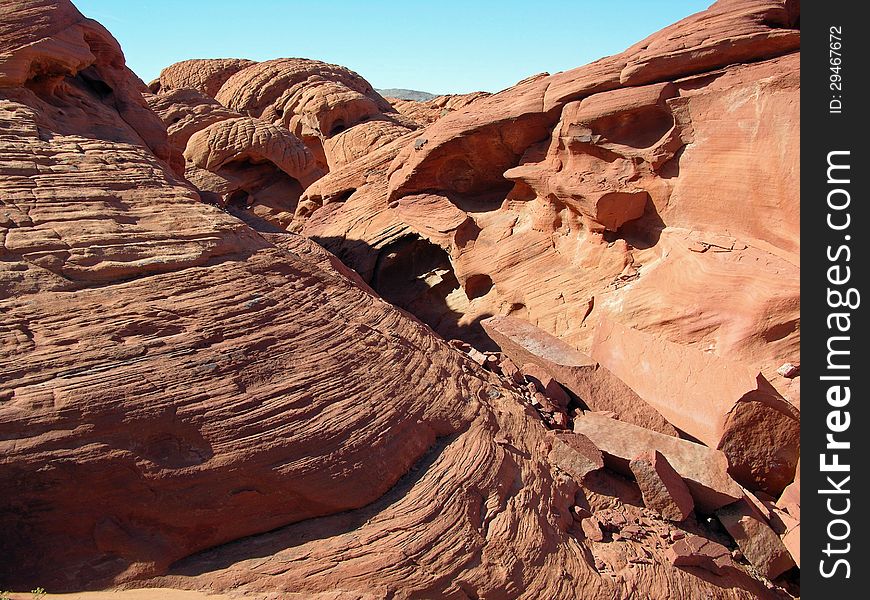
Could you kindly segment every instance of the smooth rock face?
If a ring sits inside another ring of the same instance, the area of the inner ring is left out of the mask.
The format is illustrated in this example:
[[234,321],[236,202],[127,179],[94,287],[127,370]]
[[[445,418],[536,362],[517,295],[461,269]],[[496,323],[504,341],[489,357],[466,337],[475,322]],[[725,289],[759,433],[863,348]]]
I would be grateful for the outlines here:
[[731,473],[738,481],[751,488],[777,494],[793,479],[799,453],[799,413],[775,392],[762,375],[737,364],[731,364],[715,355],[655,338],[651,335],[609,320],[602,320],[596,327],[593,355],[635,390],[646,401],[677,427],[713,448],[721,449],[728,457]]
[[793,559],[781,540],[765,521],[763,517],[745,499],[716,511],[716,516],[736,542],[747,559],[767,577],[772,580],[795,565]]
[[628,423],[594,413],[587,413],[574,419],[573,431],[587,436],[604,454],[606,466],[631,477],[630,461],[645,452],[652,450],[660,452],[686,483],[698,509],[709,515],[716,509],[736,501],[742,497],[742,490],[727,474],[727,460],[723,453],[689,441],[651,431]]
[[782,541],[796,565],[800,568],[800,524],[797,525],[785,533],[782,537]]
[[629,466],[641,490],[645,506],[654,509],[666,519],[679,522],[687,519],[695,506],[690,492],[682,478],[659,451],[646,452],[632,460]]
[[677,431],[651,406],[646,403],[630,388],[607,369],[563,341],[523,320],[510,316],[488,318],[481,323],[485,331],[516,364],[535,364],[575,394],[591,409],[599,411],[612,411],[619,419],[651,430],[675,436]]

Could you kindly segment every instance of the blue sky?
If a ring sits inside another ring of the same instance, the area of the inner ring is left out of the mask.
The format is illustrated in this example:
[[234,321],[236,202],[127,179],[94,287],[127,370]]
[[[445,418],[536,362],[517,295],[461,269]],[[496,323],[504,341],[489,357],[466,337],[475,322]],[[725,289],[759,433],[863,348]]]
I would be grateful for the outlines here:
[[344,65],[360,73],[377,88],[405,88],[440,93],[464,93],[477,90],[498,91],[534,73],[563,71],[618,52],[663,27],[708,6],[713,0],[504,0],[352,1],[240,0],[72,0],[82,13],[103,23],[120,41],[129,66],[147,82],[156,77],[162,67],[187,58],[239,57],[260,60],[281,57],[307,57]]

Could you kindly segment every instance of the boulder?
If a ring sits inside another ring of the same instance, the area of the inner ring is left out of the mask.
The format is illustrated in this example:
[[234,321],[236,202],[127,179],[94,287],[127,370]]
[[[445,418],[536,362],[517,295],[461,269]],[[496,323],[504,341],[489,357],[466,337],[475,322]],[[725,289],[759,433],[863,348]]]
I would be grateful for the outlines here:
[[656,511],[665,519],[679,522],[687,519],[694,507],[694,502],[688,488],[682,478],[659,451],[644,452],[630,462],[630,468],[641,490],[645,506]]
[[721,452],[692,442],[645,429],[634,425],[593,413],[588,413],[574,419],[573,430],[586,436],[603,452],[606,466],[629,477],[633,476],[630,466],[630,461],[647,451],[659,451],[685,482],[699,511],[709,514],[721,507],[734,502],[742,497],[742,489],[728,476],[726,456]]
[[548,455],[548,460],[579,482],[583,480],[589,472],[595,471],[604,467],[602,452],[584,435],[570,432],[550,432],[548,438],[552,445]]
[[711,540],[695,535],[691,535],[678,540],[666,551],[666,555],[671,564],[678,567],[698,567],[718,575],[726,574],[727,569],[734,568],[729,550],[724,546]]
[[741,500],[716,511],[716,516],[738,545],[745,557],[769,579],[773,579],[796,565],[786,547],[762,516],[746,499]]
[[780,366],[777,370],[778,374],[785,378],[791,379],[797,377],[800,373],[800,365],[798,362],[797,364],[788,362]]
[[709,446],[723,451],[728,458],[730,472],[736,480],[753,490],[762,490],[776,496],[793,479],[799,454],[800,431],[799,412],[781,397],[761,374],[743,365],[694,348],[677,344],[603,317],[597,325],[592,350],[593,356],[623,380],[676,427]]

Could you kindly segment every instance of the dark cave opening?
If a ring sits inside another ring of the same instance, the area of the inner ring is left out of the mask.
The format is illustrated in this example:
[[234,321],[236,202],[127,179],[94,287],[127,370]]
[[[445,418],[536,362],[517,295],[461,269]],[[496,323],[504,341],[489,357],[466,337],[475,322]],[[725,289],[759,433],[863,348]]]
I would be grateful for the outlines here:
[[[460,323],[463,313],[455,309],[461,304],[467,304],[469,299],[457,278],[447,252],[439,246],[417,236],[405,236],[382,249],[378,256],[372,276],[371,285],[385,300],[409,312],[426,324],[445,339],[461,339],[481,350],[497,350],[498,348],[481,327],[480,320],[492,315],[484,315],[470,323]],[[486,275],[472,276],[471,288],[475,297],[486,294],[492,286],[492,280]]]
[[329,131],[328,136],[332,137],[342,132],[347,128],[342,120],[338,119],[332,126]]

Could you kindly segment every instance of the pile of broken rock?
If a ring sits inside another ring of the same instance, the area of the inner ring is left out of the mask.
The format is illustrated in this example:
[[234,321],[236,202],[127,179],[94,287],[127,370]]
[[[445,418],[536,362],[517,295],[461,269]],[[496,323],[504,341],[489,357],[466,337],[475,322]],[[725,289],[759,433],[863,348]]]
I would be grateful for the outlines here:
[[[721,422],[723,429],[718,435],[729,442],[710,447],[690,440],[704,433],[704,429],[676,430],[660,413],[605,367],[555,337],[525,321],[510,317],[493,317],[483,321],[482,326],[503,351],[483,353],[456,339],[450,343],[468,354],[475,362],[497,374],[536,410],[549,429],[549,460],[554,466],[582,483],[603,467],[637,482],[644,506],[666,522],[683,523],[701,516],[714,516],[739,550],[732,552],[718,542],[696,535],[686,535],[635,517],[632,523],[620,514],[600,512],[593,514],[578,504],[571,509],[588,540],[602,542],[637,536],[656,536],[673,541],[666,554],[673,565],[697,567],[719,574],[733,567],[733,559],[745,560],[766,579],[774,580],[800,564],[800,494],[799,463],[773,462],[753,454],[752,430],[740,429],[729,418],[743,403],[756,401],[761,393],[767,394],[753,413],[762,423],[781,422],[780,412],[793,416],[793,409],[775,394],[751,385],[742,390],[720,385],[709,388],[714,406],[723,406],[726,413],[702,415],[707,420]],[[776,448],[777,452],[797,457],[798,447]],[[748,472],[733,466],[751,464]],[[793,424],[795,437],[799,426],[797,417]],[[698,385],[697,379],[685,385]]]

